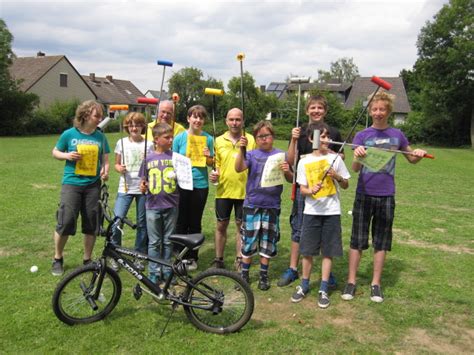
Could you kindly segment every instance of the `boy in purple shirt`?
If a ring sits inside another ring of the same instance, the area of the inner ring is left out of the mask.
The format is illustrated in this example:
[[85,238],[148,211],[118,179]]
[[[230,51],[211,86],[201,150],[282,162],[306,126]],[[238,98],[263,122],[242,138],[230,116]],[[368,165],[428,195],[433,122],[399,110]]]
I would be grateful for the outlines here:
[[[243,206],[243,214],[241,232],[242,247],[241,251],[242,257],[241,272],[242,278],[250,284],[249,271],[253,255],[260,253],[260,275],[258,289],[265,291],[270,288],[268,273],[269,259],[277,255],[277,243],[280,237],[279,220],[281,200],[282,185],[266,187],[261,186],[262,173],[268,158],[283,151],[273,148],[274,131],[270,121],[260,121],[255,126],[253,132],[258,148],[246,152],[245,159],[241,149],[236,158],[235,169],[238,173],[249,169],[246,187],[246,195]],[[292,181],[292,175],[285,157],[285,161],[280,164],[280,168],[283,172],[287,181]],[[247,137],[241,136],[240,141],[241,148],[247,146]]]
[[[173,135],[172,128],[166,123],[158,123],[152,129],[153,138],[155,145],[155,151],[149,154],[143,163],[140,170],[141,184],[141,191],[146,194],[146,221],[148,237],[148,255],[169,262],[171,259],[172,247],[169,237],[173,234],[177,220],[179,195],[177,187],[176,175],[173,167],[171,146],[173,139]],[[149,276],[150,280],[156,283],[166,280],[170,272],[169,268],[164,268],[160,270],[157,263],[150,262],[149,267]]]
[[405,135],[399,130],[389,126],[388,120],[393,108],[392,97],[385,92],[379,92],[374,97],[369,107],[369,113],[372,119],[372,126],[356,134],[353,143],[359,146],[354,151],[354,159],[351,167],[355,172],[359,172],[358,184],[353,209],[353,219],[352,232],[349,255],[349,269],[347,283],[341,296],[345,300],[352,300],[355,294],[356,286],[356,275],[363,250],[368,249],[369,228],[372,223],[372,244],[374,249],[373,264],[373,276],[371,284],[371,300],[378,303],[383,302],[383,294],[381,288],[381,279],[386,253],[391,250],[392,236],[392,226],[394,217],[395,201],[394,197],[395,193],[394,175],[395,171],[395,154],[391,159],[380,171],[373,171],[362,165],[358,159],[363,159],[367,153],[365,147],[376,147],[400,150],[414,153],[404,155],[409,162],[414,164],[421,160],[426,153],[424,150],[411,148]]

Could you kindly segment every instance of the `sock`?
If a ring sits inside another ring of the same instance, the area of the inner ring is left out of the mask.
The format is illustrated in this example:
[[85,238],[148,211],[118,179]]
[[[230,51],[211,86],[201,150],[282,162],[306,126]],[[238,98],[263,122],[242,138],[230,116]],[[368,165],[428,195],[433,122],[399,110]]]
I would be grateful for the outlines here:
[[331,272],[329,276],[329,284],[332,285],[336,284],[336,282],[337,282],[335,277],[333,273]]
[[58,261],[62,263],[63,261],[63,257],[59,258],[58,260],[58,258],[54,258],[54,261]]
[[322,291],[327,293],[328,291],[328,281],[326,281],[322,280],[320,286],[320,291]]
[[260,266],[260,276],[267,276],[268,274],[268,269],[269,265],[268,264],[266,265],[261,263]]
[[310,281],[309,279],[304,279],[304,277],[301,281],[301,286],[306,293],[309,289],[309,285]]

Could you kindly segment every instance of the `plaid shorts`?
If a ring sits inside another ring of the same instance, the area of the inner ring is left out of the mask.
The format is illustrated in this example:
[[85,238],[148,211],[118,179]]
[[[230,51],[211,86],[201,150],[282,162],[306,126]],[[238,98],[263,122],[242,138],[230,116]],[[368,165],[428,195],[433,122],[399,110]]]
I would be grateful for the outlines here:
[[392,227],[394,218],[395,206],[395,200],[394,196],[370,196],[357,193],[354,203],[353,210],[353,218],[351,242],[350,245],[351,249],[364,250],[368,249],[369,226],[371,226],[372,236],[372,245],[375,250],[391,251],[392,241]]
[[242,245],[241,252],[243,257],[250,257],[258,253],[265,258],[270,258],[277,255],[277,243],[280,238],[279,217],[280,213],[280,209],[272,208],[255,208],[243,207],[243,219],[241,229],[241,235]]

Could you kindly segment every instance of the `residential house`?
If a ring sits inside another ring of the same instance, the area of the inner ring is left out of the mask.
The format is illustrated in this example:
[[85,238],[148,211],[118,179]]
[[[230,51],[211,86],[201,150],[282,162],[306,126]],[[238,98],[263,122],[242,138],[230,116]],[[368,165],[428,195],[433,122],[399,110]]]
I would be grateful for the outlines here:
[[[390,89],[389,93],[395,96],[393,113],[394,117],[394,124],[399,124],[404,122],[408,114],[411,110],[402,78],[398,77],[382,77],[382,79],[391,84],[392,84],[392,88]],[[376,90],[377,86],[371,81],[371,77],[360,77],[355,79],[348,98],[345,103],[345,109],[352,109],[357,102],[365,103],[368,99],[368,96]]]
[[49,106],[56,101],[64,101],[77,100],[81,101],[98,99],[95,94],[83,79],[65,55],[51,56],[46,56],[43,52],[38,52],[36,57],[21,57],[13,59],[13,62],[9,69],[12,78],[20,81],[19,89],[25,92],[37,94],[40,99],[40,108],[44,108]]
[[137,97],[143,97],[142,93],[131,81],[113,78],[113,75],[107,75],[103,77],[96,76],[94,72],[88,75],[82,75],[83,80],[86,82],[93,91],[97,97],[97,100],[106,106],[113,105],[129,105],[129,111],[134,111],[143,112],[145,108],[145,105],[137,103]]

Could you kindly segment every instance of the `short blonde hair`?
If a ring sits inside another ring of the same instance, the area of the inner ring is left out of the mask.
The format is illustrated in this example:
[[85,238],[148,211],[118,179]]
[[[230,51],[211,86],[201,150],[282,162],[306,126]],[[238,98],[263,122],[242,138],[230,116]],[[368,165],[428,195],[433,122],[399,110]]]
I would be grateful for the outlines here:
[[92,113],[94,109],[101,112],[103,116],[103,109],[101,104],[94,100],[87,100],[78,105],[77,110],[76,108],[75,116],[73,121],[74,127],[78,128],[83,126],[87,119]]
[[144,116],[142,113],[138,112],[129,112],[125,117],[123,121],[123,129],[129,134],[130,132],[128,127],[133,123],[133,124],[138,125],[142,125],[142,134],[146,125],[146,121]]
[[370,106],[367,108],[370,110],[373,103],[377,102],[378,101],[382,101],[386,103],[389,113],[390,115],[393,111],[393,104],[395,97],[395,96],[384,91],[378,91],[376,94],[372,93],[373,94],[369,95],[368,99],[370,102]]
[[161,123],[157,123],[152,129],[152,134],[154,139],[155,138],[165,134],[171,133],[172,131],[172,127],[168,124],[164,122],[159,122]]

